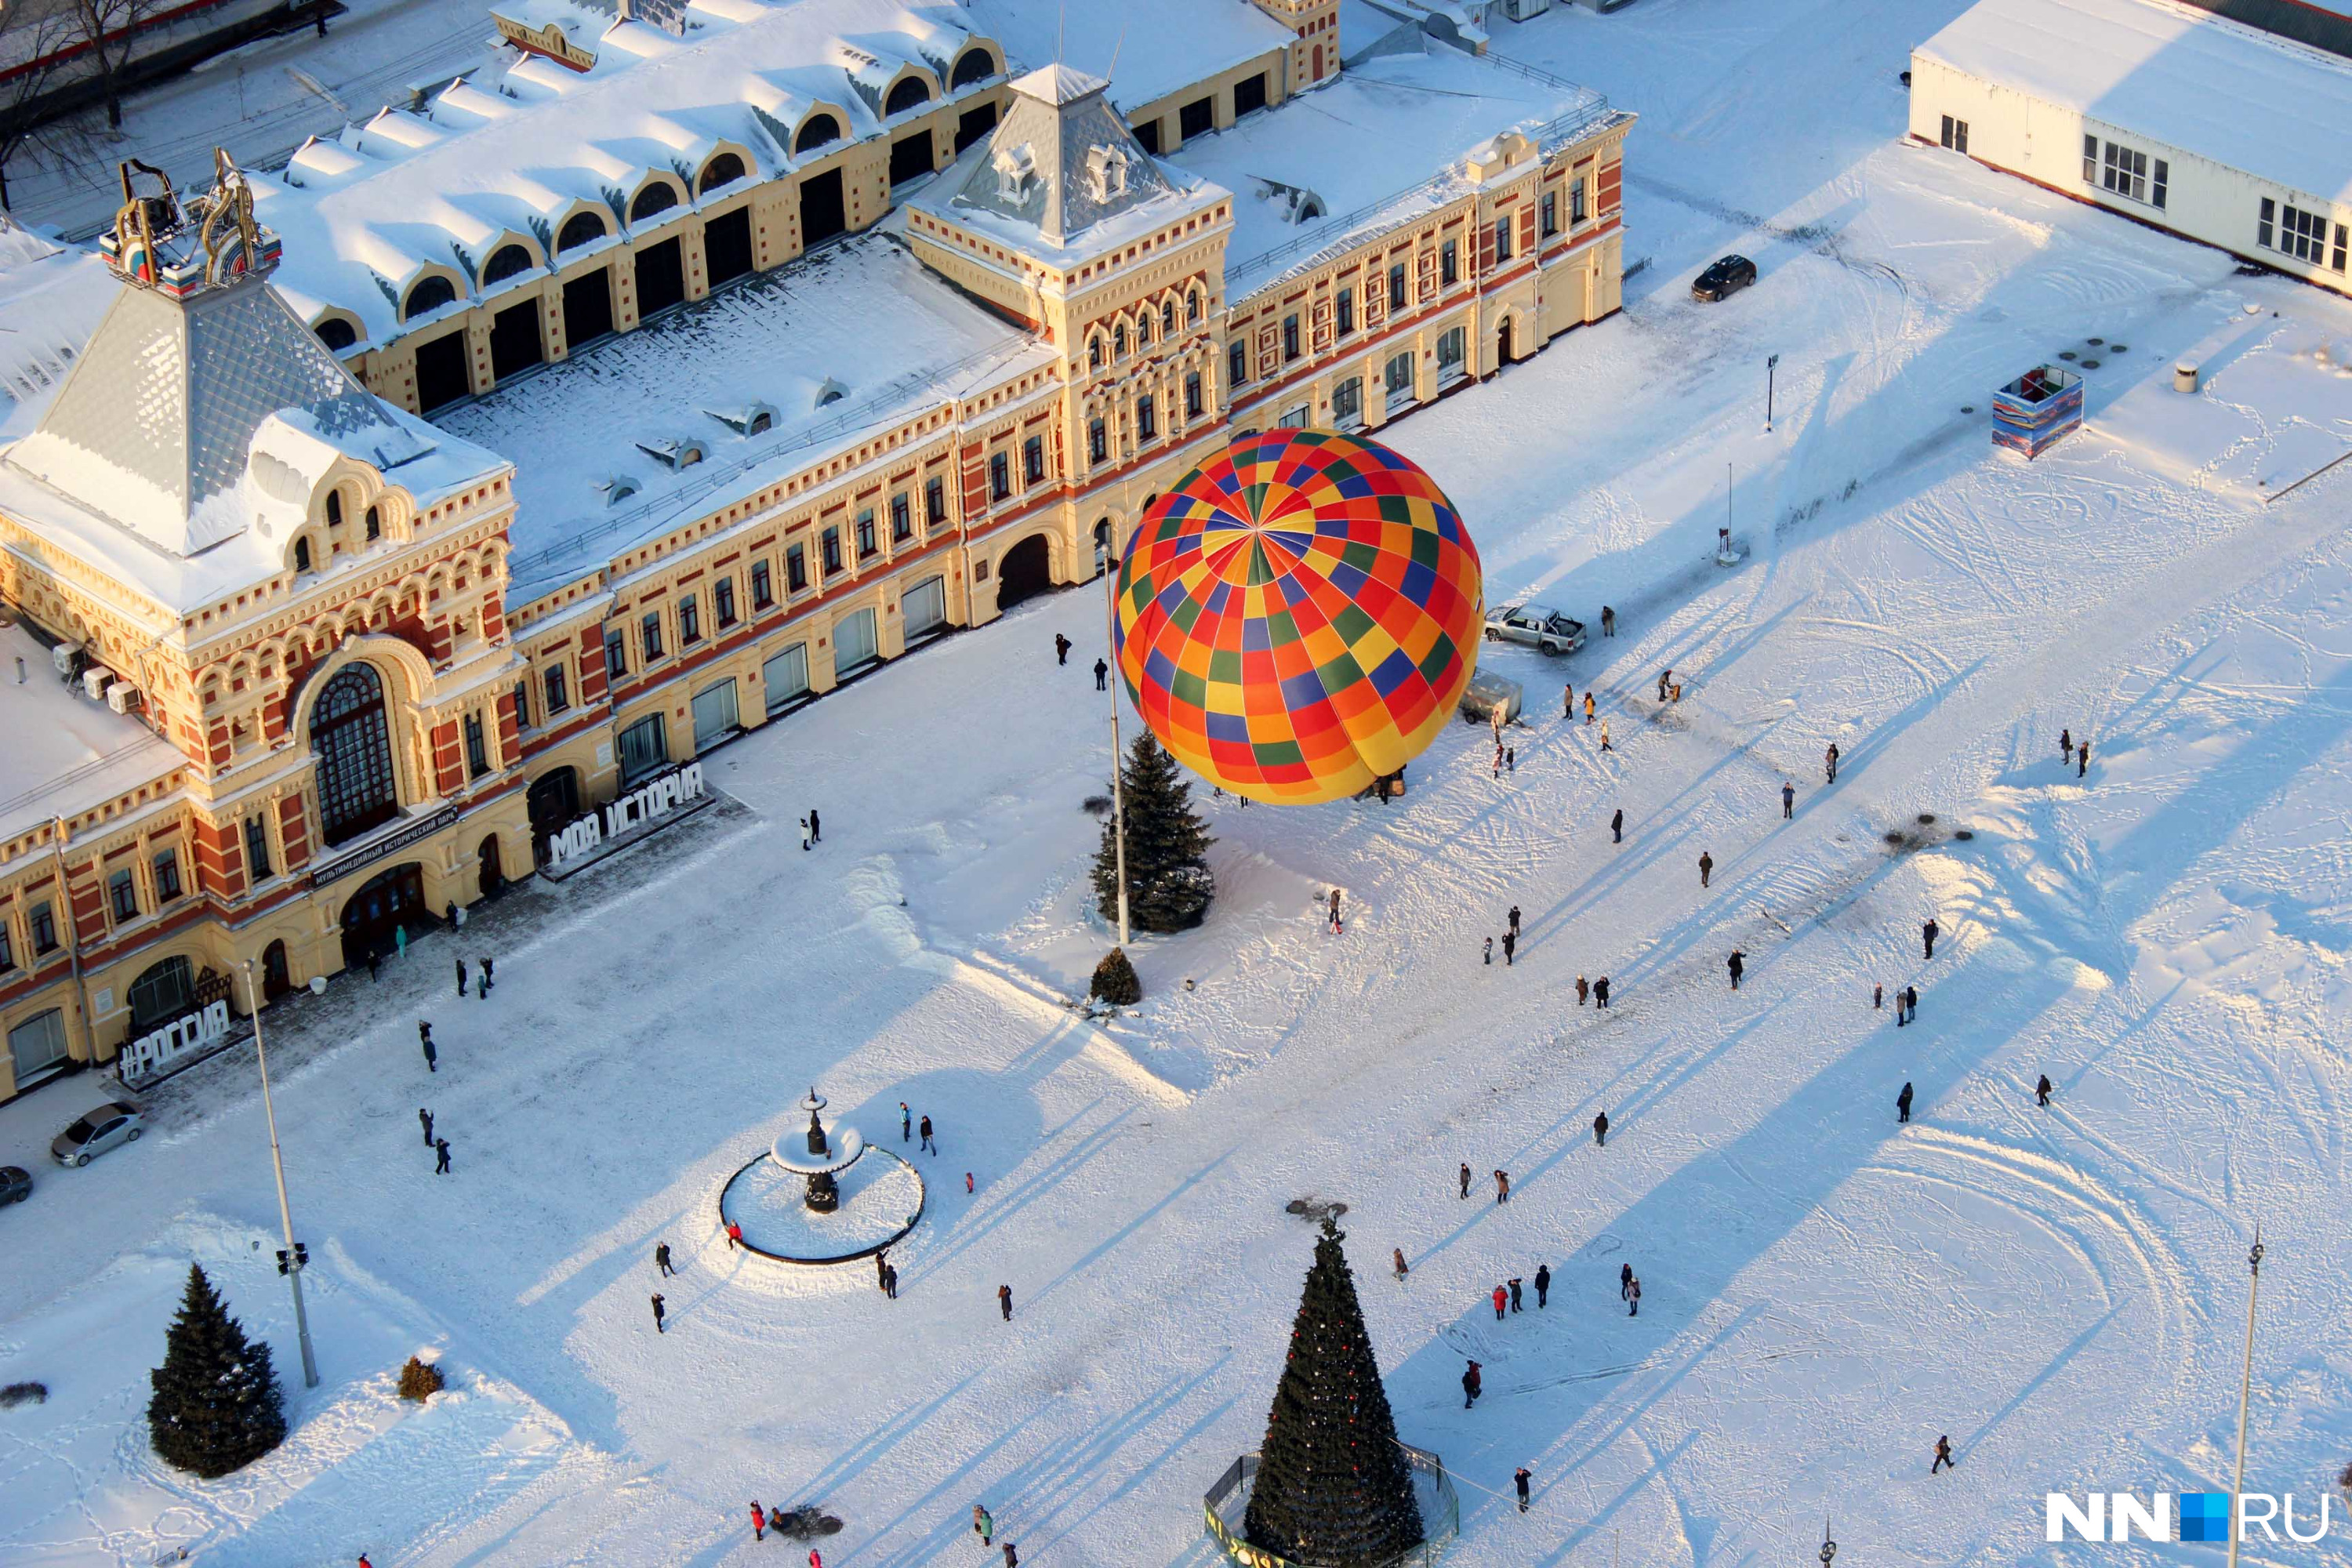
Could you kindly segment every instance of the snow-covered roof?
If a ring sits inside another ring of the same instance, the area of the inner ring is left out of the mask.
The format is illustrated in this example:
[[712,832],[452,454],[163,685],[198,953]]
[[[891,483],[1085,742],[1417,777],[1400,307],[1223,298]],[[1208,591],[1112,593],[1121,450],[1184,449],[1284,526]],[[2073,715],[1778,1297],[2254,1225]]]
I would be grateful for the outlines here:
[[[444,414],[440,426],[453,435],[511,455],[517,466],[508,600],[517,605],[699,514],[810,464],[824,447],[853,443],[876,428],[964,391],[1052,362],[1052,348],[989,314],[925,269],[890,237],[872,234],[853,237],[583,353],[522,383]],[[701,447],[701,461],[677,468],[660,455],[671,444]],[[771,427],[752,431],[751,413],[772,409]]]
[[[187,761],[178,750],[138,721],[79,694],[80,687],[67,687],[54,670],[48,649],[19,625],[0,625],[0,732],[9,739],[0,749],[0,838],[10,837],[56,816],[71,816],[168,773]],[[16,681],[19,659],[26,674],[24,683]]]
[[2166,0],[1981,0],[1915,51],[1919,57],[2126,131],[2132,131],[2291,190],[2337,201],[2352,201],[2352,63]]
[[1307,258],[1359,233],[1384,227],[1455,198],[1460,187],[1430,178],[1460,166],[1465,156],[1505,131],[1517,129],[1542,142],[1608,112],[1606,102],[1591,90],[1516,74],[1444,46],[1432,44],[1423,52],[1380,56],[1350,67],[1334,81],[1218,132],[1191,139],[1167,160],[1234,192],[1234,233],[1227,252],[1228,288],[1235,296],[1262,283],[1270,257]]
[[1018,60],[1036,66],[1064,61],[1083,71],[1115,78],[1112,100],[1129,111],[1294,43],[1292,33],[1245,0],[968,0],[971,16]]
[[795,159],[792,143],[814,114],[831,115],[844,138],[860,140],[895,121],[884,113],[890,85],[911,75],[948,92],[957,61],[984,37],[960,0],[698,0],[676,7],[684,33],[558,0],[525,0],[498,7],[503,20],[535,30],[557,25],[594,63],[583,72],[540,54],[520,53],[498,77],[463,79],[441,92],[423,113],[387,109],[331,142],[314,142],[297,153],[280,174],[253,176],[258,216],[284,239],[278,285],[311,321],[331,306],[356,315],[362,344],[396,335],[408,289],[432,268],[454,272],[462,300],[496,247],[520,242],[533,264],[511,283],[539,277],[568,216],[592,212],[612,245],[636,193],[658,177],[698,203],[699,172],[723,148],[747,154],[759,178],[840,149],[833,138]]

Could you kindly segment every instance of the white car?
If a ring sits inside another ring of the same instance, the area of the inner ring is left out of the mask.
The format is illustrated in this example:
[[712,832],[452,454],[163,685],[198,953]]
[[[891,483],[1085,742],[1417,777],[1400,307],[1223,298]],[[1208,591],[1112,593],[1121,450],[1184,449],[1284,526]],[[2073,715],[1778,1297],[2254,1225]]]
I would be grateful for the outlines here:
[[1509,605],[1491,611],[1486,620],[1485,636],[1487,640],[1508,641],[1529,645],[1549,655],[1566,655],[1580,649],[1585,640],[1585,626],[1546,606],[1529,604]]
[[128,1102],[115,1101],[100,1104],[82,1116],[52,1142],[52,1155],[61,1164],[75,1167],[86,1166],[94,1156],[124,1143],[138,1141],[143,1130],[143,1111]]

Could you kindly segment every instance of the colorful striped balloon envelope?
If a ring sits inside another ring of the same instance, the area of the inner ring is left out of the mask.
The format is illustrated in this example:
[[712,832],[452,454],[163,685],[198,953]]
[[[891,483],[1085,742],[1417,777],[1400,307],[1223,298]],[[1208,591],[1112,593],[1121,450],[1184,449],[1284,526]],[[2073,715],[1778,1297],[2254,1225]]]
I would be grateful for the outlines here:
[[1332,432],[1279,429],[1236,438],[1224,455],[1194,470],[1154,502],[1129,542],[1117,581],[1117,664],[1136,710],[1177,760],[1222,787],[1265,803],[1312,804],[1350,796],[1419,755],[1452,715],[1474,671],[1483,617],[1481,567],[1475,548],[1451,503],[1424,470],[1386,447]]

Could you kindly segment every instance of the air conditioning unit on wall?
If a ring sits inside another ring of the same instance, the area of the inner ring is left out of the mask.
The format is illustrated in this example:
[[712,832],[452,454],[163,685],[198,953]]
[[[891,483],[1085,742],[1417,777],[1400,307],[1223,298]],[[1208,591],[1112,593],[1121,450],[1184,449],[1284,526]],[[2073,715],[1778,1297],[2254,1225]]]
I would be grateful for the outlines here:
[[112,674],[102,667],[92,666],[83,670],[81,679],[85,695],[95,701],[104,696],[107,686],[113,679]]
[[111,710],[119,714],[126,714],[138,706],[139,695],[137,689],[128,683],[117,680],[108,685],[105,694],[107,704]]

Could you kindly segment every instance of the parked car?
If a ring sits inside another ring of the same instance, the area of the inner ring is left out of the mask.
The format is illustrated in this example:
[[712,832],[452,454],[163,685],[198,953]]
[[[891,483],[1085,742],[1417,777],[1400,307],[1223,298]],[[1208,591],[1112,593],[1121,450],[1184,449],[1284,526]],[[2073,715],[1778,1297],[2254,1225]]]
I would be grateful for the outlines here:
[[1507,605],[1489,612],[1484,627],[1486,640],[1516,642],[1537,647],[1546,654],[1561,655],[1576,652],[1585,642],[1585,626],[1538,604]]
[[1696,277],[1692,287],[1693,299],[1702,301],[1720,301],[1731,294],[1755,283],[1758,274],[1755,263],[1743,257],[1731,254],[1717,260]]
[[33,1184],[31,1174],[21,1167],[0,1166],[0,1205],[20,1203],[29,1196]]
[[52,1155],[62,1164],[78,1167],[86,1165],[90,1159],[121,1143],[137,1141],[143,1130],[143,1111],[126,1102],[113,1101],[95,1106],[52,1141]]

